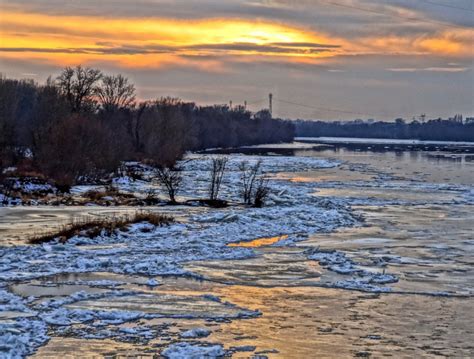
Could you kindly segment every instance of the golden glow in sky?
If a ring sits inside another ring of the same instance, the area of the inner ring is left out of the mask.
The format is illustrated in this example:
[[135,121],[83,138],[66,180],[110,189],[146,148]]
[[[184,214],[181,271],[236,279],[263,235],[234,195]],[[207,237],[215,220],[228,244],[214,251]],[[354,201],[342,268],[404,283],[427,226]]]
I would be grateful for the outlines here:
[[[69,65],[102,61],[128,67],[161,67],[166,65],[193,64],[192,56],[220,55],[299,58],[303,62],[314,59],[332,57],[345,54],[378,53],[399,53],[428,54],[432,53],[454,55],[467,51],[465,39],[449,36],[446,31],[429,36],[417,37],[382,36],[378,37],[368,36],[350,40],[317,32],[303,27],[260,20],[252,21],[241,19],[205,19],[195,20],[156,18],[114,18],[78,16],[66,16],[39,14],[6,10],[3,14],[0,29],[2,57],[11,59],[28,57],[43,62],[49,62],[59,65]],[[204,69],[208,67],[217,69],[224,65],[215,60],[201,61],[196,66]],[[463,36],[472,36],[472,31]],[[287,59],[291,62],[299,59]]]
[[225,55],[252,55],[288,57],[307,57],[312,58],[334,56],[340,45],[333,45],[329,38],[300,28],[262,21],[253,21],[230,19],[189,20],[132,18],[111,19],[107,18],[68,16],[56,16],[15,12],[4,13],[1,28],[1,46],[4,50],[1,56],[9,58],[27,57],[62,65],[67,65],[97,61],[115,62],[125,66],[154,66],[159,67],[163,65],[190,62],[184,56]]

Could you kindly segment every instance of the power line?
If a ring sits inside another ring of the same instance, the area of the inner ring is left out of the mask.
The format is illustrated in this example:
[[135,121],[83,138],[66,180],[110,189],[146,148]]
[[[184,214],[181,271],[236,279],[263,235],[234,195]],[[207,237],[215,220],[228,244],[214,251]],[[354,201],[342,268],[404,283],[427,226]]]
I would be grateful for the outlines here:
[[[298,103],[291,101],[284,100],[276,98],[276,101],[297,106],[302,107],[308,108],[316,110],[321,111],[335,112],[348,114],[355,115],[372,117],[376,118],[377,117],[382,117],[381,113],[380,115],[362,113],[350,111],[343,109],[338,109],[323,107],[307,105],[306,104]],[[388,115],[383,115],[383,116],[387,116]]]
[[428,19],[416,17],[409,17],[397,14],[390,14],[385,12],[372,9],[365,8],[352,5],[340,3],[332,1],[326,0],[318,0],[321,2],[331,5],[346,8],[353,9],[364,12],[381,15],[385,16],[394,17],[406,20],[423,22],[428,23],[432,23],[440,26],[444,26],[454,28],[466,28],[466,26],[462,26]]
[[422,1],[424,3],[434,5],[448,8],[461,10],[464,11],[474,12],[474,9],[471,8],[471,9],[452,5],[435,2],[434,2],[427,0],[419,0]]
[[247,104],[248,106],[257,104],[262,102],[267,101],[267,98],[264,98],[262,99],[250,101],[247,101]]

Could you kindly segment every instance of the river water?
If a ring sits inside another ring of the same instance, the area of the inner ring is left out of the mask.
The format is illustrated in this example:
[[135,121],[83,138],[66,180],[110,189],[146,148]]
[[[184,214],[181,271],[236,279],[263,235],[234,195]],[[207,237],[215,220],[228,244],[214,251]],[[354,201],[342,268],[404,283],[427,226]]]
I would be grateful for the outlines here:
[[[180,333],[196,327],[208,328],[209,336],[187,340],[193,345],[221,344],[227,355],[237,358],[262,357],[274,358],[427,357],[474,357],[474,162],[469,154],[451,152],[353,150],[346,147],[296,143],[289,145],[238,150],[247,154],[271,155],[278,162],[278,154],[337,161],[339,166],[307,171],[285,171],[285,163],[281,164],[282,169],[271,175],[276,180],[286,180],[296,184],[312,184],[312,197],[349,207],[358,223],[333,230],[316,231],[300,241],[288,241],[288,234],[233,242],[227,246],[253,250],[256,255],[234,258],[186,261],[185,270],[194,276],[155,276],[161,285],[144,288],[146,277],[98,272],[63,274],[41,279],[21,281],[9,286],[11,291],[21,297],[51,298],[69,295],[81,290],[98,293],[103,289],[85,284],[91,281],[114,280],[122,283],[121,289],[145,291],[148,296],[90,300],[70,304],[69,309],[125,308],[130,311],[160,312],[164,317],[144,318],[120,326],[124,328],[142,326],[155,329],[155,337],[145,342],[121,337],[114,339],[79,335],[80,327],[64,331],[48,328],[50,339],[32,355],[39,358],[66,357],[154,357],[172,344],[180,341]],[[362,271],[393,274],[398,280],[385,286],[390,290],[365,289],[348,280],[346,274],[333,270],[309,256],[307,251],[336,251],[342,253]],[[10,245],[40,218],[43,226],[69,214],[72,209],[43,209],[0,209],[0,229]],[[244,308],[260,315],[234,316],[236,308]],[[297,207],[285,216],[299,216]],[[219,298],[219,302],[207,300],[209,295]]]

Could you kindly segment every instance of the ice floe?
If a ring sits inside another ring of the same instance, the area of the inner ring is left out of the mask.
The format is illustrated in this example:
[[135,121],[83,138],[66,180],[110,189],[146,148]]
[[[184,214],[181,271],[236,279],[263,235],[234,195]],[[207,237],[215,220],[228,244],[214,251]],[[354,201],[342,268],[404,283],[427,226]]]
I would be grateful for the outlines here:
[[395,283],[398,281],[398,277],[392,274],[385,273],[385,269],[382,273],[373,271],[369,271],[361,268],[343,252],[332,250],[322,250],[318,248],[311,248],[306,251],[307,258],[318,261],[321,266],[333,272],[343,275],[349,275],[352,277],[337,281],[329,285],[338,288],[349,289],[373,292],[391,292],[391,287],[383,287],[380,285]]
[[171,359],[194,358],[216,358],[224,356],[225,352],[222,345],[214,345],[194,344],[183,342],[185,343],[176,343],[169,346],[161,353],[166,358]]
[[209,329],[203,328],[194,328],[181,333],[181,337],[184,338],[200,338],[209,336],[211,332]]

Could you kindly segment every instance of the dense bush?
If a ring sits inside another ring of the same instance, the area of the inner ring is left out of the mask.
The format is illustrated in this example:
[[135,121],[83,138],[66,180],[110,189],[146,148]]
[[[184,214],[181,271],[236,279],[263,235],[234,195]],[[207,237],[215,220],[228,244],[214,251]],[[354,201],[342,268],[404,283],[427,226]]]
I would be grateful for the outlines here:
[[119,166],[121,158],[120,148],[113,140],[113,135],[103,123],[95,119],[75,114],[57,122],[49,128],[49,132],[36,144],[35,158],[40,169],[47,177],[52,179],[66,191],[80,177],[93,179],[113,171]]

